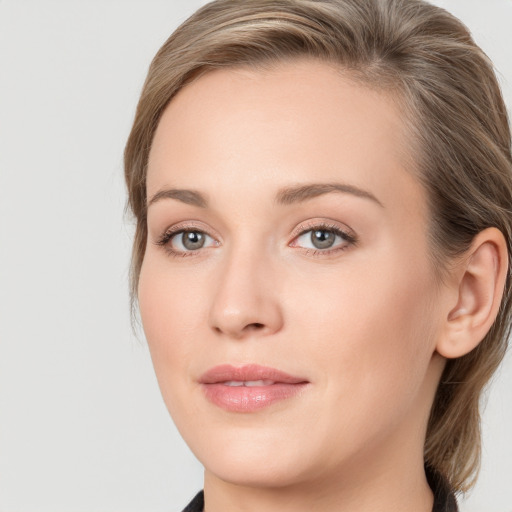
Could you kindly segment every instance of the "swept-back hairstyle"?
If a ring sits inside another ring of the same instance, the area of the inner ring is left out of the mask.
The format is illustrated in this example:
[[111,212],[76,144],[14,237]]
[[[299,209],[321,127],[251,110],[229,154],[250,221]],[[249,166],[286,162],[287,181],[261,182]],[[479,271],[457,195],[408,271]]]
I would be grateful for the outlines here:
[[[411,135],[410,145],[411,169],[426,189],[430,213],[429,235],[433,263],[441,280],[452,258],[465,252],[476,234],[488,227],[497,227],[505,236],[510,256],[512,252],[512,167],[510,130],[506,110],[491,62],[474,42],[465,26],[446,11],[421,0],[217,0],[201,8],[176,30],[157,53],[150,67],[125,151],[125,175],[129,196],[128,203],[137,221],[133,248],[131,283],[132,300],[136,302],[138,280],[147,241],[146,208],[146,170],[152,139],[164,109],[176,93],[193,80],[212,69],[241,66],[270,66],[299,57],[316,58],[337,65],[342,72],[362,85],[385,91],[399,102]],[[432,407],[424,449],[425,462],[443,474],[456,491],[465,491],[474,483],[480,460],[480,420],[479,405],[482,391],[504,356],[509,332],[511,309],[511,282],[509,273],[498,316],[490,331],[476,349],[463,357],[448,361]]]

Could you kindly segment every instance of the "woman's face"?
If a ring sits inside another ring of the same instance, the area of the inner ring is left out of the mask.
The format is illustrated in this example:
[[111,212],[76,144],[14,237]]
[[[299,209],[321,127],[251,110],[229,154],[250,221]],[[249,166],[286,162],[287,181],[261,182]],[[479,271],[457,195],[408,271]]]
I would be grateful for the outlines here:
[[141,315],[161,391],[168,408],[183,437],[211,475],[235,483],[257,485],[286,485],[353,471],[384,461],[422,460],[423,439],[429,410],[442,367],[440,356],[433,355],[441,329],[443,299],[428,256],[426,199],[424,192],[407,165],[408,138],[398,105],[385,95],[349,81],[340,71],[316,61],[304,60],[281,64],[273,70],[228,69],[210,72],[184,88],[167,107],[156,132],[150,156],[147,181],[149,236],[138,287]]

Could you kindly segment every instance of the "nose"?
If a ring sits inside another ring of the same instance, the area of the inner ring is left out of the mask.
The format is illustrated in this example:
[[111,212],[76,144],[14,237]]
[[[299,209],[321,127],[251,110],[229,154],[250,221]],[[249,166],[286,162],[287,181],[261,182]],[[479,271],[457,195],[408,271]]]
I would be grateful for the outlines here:
[[283,327],[283,316],[278,294],[276,273],[269,261],[254,252],[246,251],[233,251],[226,260],[219,264],[219,271],[216,277],[216,285],[212,300],[209,319],[211,328],[218,334],[234,339],[242,339],[252,336],[264,336],[278,332]]

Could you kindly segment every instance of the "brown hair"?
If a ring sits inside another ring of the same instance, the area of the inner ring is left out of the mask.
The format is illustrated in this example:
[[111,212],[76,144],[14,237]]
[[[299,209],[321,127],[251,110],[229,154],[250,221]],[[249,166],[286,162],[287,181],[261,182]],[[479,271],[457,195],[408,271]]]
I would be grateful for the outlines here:
[[[163,45],[152,62],[139,102],[132,130],[125,149],[125,175],[129,196],[129,206],[137,219],[133,249],[131,282],[132,298],[136,302],[137,285],[146,245],[146,167],[154,133],[165,108],[174,95],[189,82],[211,69],[244,65],[259,66],[306,55],[334,63],[360,83],[392,91],[403,107],[412,135],[411,140],[415,171],[427,191],[431,216],[430,230],[432,254],[441,278],[450,258],[466,252],[476,234],[488,227],[497,227],[506,237],[510,259],[512,252],[512,175],[511,138],[506,110],[491,62],[472,39],[466,27],[457,19],[444,10],[419,0],[217,0],[203,7],[180,26]],[[511,282],[509,273],[499,314],[490,331],[476,349],[463,357],[448,361],[432,407],[424,449],[426,463],[441,472],[457,492],[467,490],[474,482],[480,462],[480,421],[479,404],[482,391],[504,356],[510,326],[511,304]]]

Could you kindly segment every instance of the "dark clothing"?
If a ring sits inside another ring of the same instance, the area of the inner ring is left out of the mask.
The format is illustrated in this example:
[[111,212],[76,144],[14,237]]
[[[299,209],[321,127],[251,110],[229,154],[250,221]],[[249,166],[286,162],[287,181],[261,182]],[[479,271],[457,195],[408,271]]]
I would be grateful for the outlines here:
[[434,504],[432,512],[458,512],[458,508],[455,496],[449,487],[448,483],[442,475],[435,471],[428,468],[425,468],[428,483],[434,494]]
[[[426,473],[428,482],[434,494],[434,504],[432,512],[458,512],[458,509],[455,497],[449,488],[444,478],[433,470],[426,469]],[[200,491],[183,511],[184,512],[203,512],[204,506],[204,496],[203,491]]]
[[204,496],[203,491],[200,491],[194,498],[185,508],[182,512],[203,512],[204,506]]

